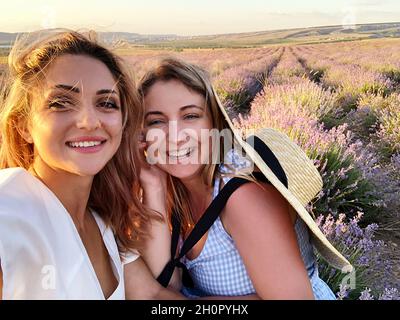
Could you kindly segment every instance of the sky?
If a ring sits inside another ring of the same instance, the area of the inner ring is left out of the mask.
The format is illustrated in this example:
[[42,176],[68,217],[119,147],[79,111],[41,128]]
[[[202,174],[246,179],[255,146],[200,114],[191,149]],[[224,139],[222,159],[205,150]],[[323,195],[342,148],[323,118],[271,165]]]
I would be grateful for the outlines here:
[[63,27],[75,29],[93,29],[97,31],[114,31],[131,32],[143,34],[174,34],[186,36],[259,31],[329,25],[342,25],[348,27],[360,23],[400,22],[400,0],[254,0],[107,0],[5,0],[1,5],[0,20],[0,32],[19,32],[32,31],[45,28],[56,28]]

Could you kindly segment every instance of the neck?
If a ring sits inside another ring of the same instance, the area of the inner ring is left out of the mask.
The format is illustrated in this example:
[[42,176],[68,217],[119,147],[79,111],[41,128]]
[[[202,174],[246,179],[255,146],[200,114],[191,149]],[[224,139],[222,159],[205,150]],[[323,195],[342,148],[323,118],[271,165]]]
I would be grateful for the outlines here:
[[211,193],[212,191],[212,187],[206,185],[202,179],[201,175],[190,178],[181,181],[189,192],[189,201],[191,205],[193,217],[195,220],[195,222],[200,218],[209,204],[212,197]]
[[93,180],[93,176],[87,177],[80,176],[61,170],[56,170],[50,167],[41,160],[36,160],[29,171],[43,182],[57,197],[71,216],[78,229],[84,229],[88,201]]

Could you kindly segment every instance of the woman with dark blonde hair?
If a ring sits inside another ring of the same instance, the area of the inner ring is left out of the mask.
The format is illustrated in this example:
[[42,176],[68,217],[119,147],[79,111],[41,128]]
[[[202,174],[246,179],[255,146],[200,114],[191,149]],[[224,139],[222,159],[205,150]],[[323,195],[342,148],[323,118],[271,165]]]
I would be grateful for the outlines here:
[[8,76],[1,95],[0,116],[1,141],[0,150],[0,243],[0,299],[113,299],[136,298],[172,298],[178,296],[158,285],[137,253],[147,236],[147,225],[152,220],[160,220],[159,216],[142,205],[140,195],[137,138],[142,119],[142,109],[132,80],[119,58],[89,36],[66,30],[49,30],[17,40],[10,54]]
[[[154,224],[153,233],[155,239],[142,254],[144,259],[153,273],[163,285],[168,285],[172,273],[179,267],[183,270],[183,292],[189,297],[204,297],[266,299],[336,299],[328,285],[318,275],[318,268],[313,249],[314,245],[328,262],[340,269],[351,271],[351,265],[327,240],[304,207],[322,189],[322,179],[310,159],[284,135],[274,130],[265,128],[250,136],[248,142],[233,124],[217,97],[206,72],[198,66],[173,58],[168,58],[161,61],[144,76],[139,85],[145,108],[144,131],[146,138],[142,145],[152,173],[147,175],[147,183],[143,181],[144,193],[150,194],[152,206],[164,213],[169,225],[160,223]],[[221,139],[235,142],[232,149],[223,149]],[[214,131],[229,133],[215,136],[203,134]],[[237,145],[244,149],[245,155],[240,154]],[[154,252],[165,252],[163,256],[154,256]],[[175,275],[174,286],[180,287]]]

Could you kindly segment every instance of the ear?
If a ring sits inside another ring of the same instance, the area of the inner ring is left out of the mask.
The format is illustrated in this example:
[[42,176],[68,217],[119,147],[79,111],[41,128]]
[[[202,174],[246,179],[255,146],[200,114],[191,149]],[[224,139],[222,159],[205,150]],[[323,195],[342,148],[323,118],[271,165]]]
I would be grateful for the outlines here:
[[21,120],[18,122],[17,129],[18,132],[21,136],[27,143],[31,144],[33,143],[33,139],[30,133],[28,126],[28,120]]

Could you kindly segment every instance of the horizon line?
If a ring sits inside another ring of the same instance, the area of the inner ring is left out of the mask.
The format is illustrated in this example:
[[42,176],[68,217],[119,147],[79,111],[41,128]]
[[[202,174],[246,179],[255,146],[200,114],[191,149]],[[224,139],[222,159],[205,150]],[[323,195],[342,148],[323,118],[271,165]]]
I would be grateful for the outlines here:
[[94,28],[89,28],[85,27],[79,28],[73,28],[59,27],[46,29],[46,28],[41,29],[37,29],[33,31],[24,31],[6,32],[0,31],[0,33],[7,34],[18,34],[29,33],[38,31],[43,30],[48,30],[48,31],[60,29],[67,29],[76,31],[85,30],[93,30],[99,33],[129,33],[147,36],[160,36],[165,35],[183,37],[202,37],[206,36],[227,35],[231,35],[262,32],[286,31],[290,30],[307,29],[317,28],[332,27],[338,27],[340,26],[344,28],[346,27],[366,25],[392,24],[400,24],[400,21],[389,21],[387,22],[376,22],[360,23],[345,25],[341,24],[333,25],[317,25],[313,26],[301,27],[271,29],[267,29],[248,31],[238,32],[216,33],[209,34],[191,35],[183,35],[172,33],[140,33],[132,31],[98,31]]

